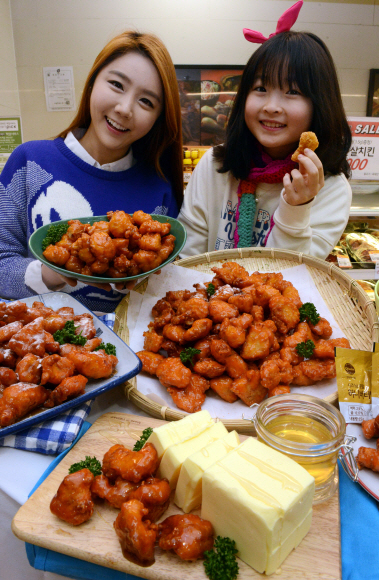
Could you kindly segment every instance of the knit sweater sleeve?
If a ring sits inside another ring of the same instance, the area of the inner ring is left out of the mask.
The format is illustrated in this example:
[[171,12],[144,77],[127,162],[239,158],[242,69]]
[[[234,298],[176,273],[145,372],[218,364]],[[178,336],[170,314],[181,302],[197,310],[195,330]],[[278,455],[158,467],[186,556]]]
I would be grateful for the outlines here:
[[327,177],[325,184],[316,197],[311,203],[299,206],[291,206],[285,202],[282,190],[279,205],[273,216],[274,226],[266,241],[266,247],[273,247],[302,252],[324,260],[340,238],[348,220],[352,196],[350,185],[343,175]]
[[36,294],[25,285],[25,273],[28,266],[33,260],[28,254],[27,235],[27,206],[26,177],[27,173],[26,160],[23,154],[21,146],[13,152],[0,175],[0,296],[4,298],[22,298]]

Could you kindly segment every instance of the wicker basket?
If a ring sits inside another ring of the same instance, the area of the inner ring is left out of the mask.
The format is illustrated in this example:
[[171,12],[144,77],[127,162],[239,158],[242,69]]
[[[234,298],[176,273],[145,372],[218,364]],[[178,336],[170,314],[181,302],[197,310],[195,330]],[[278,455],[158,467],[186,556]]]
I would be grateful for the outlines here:
[[[225,261],[233,260],[242,265],[250,272],[256,271],[269,272],[275,269],[284,270],[299,264],[305,264],[319,292],[342,330],[351,343],[352,348],[364,350],[371,350],[373,341],[379,341],[379,323],[374,304],[355,281],[333,264],[298,252],[268,248],[256,249],[245,248],[228,250],[216,251],[177,261],[177,265],[194,269],[214,275],[211,268],[216,265],[220,265]],[[135,404],[151,416],[168,420],[178,420],[186,416],[181,411],[162,406],[149,399],[137,390],[135,378],[125,384],[125,395]],[[125,342],[129,344],[129,333],[127,323],[127,313],[130,296],[126,296],[116,310],[115,330]],[[254,433],[251,421],[243,420],[222,420],[228,430],[235,429],[242,433]],[[338,399],[336,391],[325,399],[332,404],[337,404]],[[147,285],[146,280],[134,289],[143,294]]]

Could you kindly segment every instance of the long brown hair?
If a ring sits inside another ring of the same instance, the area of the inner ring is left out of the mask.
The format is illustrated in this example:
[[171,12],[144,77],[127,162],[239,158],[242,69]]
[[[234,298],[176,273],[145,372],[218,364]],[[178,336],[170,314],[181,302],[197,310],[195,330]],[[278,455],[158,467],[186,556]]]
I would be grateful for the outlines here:
[[299,89],[303,95],[311,99],[313,106],[313,116],[309,130],[315,132],[320,143],[317,154],[322,163],[326,174],[335,175],[342,173],[349,178],[350,170],[346,157],[351,145],[352,139],[342,102],[337,75],[331,54],[321,39],[312,33],[289,31],[277,35],[265,42],[250,58],[245,68],[227,127],[225,144],[218,146],[214,149],[214,157],[222,164],[219,173],[230,171],[238,179],[245,179],[249,173],[252,161],[258,152],[258,143],[248,128],[245,121],[245,107],[247,99],[258,73],[263,82],[273,86],[279,85],[281,88],[288,83],[290,90],[294,87]]
[[179,210],[183,200],[183,178],[181,114],[178,88],[174,65],[165,46],[159,38],[152,34],[126,31],[111,40],[102,50],[97,57],[88,75],[83,91],[77,114],[69,126],[57,136],[64,139],[69,132],[77,128],[88,128],[91,122],[90,107],[91,92],[97,76],[102,69],[116,59],[131,51],[139,52],[150,59],[156,67],[162,82],[164,97],[164,104],[162,112],[149,133],[133,144],[133,154],[136,159],[142,159],[148,165],[154,167],[158,174],[171,182]]

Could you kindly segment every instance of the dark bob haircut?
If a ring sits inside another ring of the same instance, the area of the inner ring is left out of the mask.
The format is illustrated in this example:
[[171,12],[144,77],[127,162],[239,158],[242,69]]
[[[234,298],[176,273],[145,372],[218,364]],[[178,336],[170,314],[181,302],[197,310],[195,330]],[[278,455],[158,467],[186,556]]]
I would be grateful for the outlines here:
[[226,139],[223,145],[214,148],[214,157],[221,163],[220,174],[230,171],[236,179],[246,179],[257,150],[258,142],[248,129],[245,120],[245,104],[256,77],[261,76],[263,84],[284,88],[288,82],[289,89],[297,88],[306,97],[311,99],[313,106],[313,117],[309,130],[316,134],[320,143],[317,154],[323,164],[325,174],[334,175],[342,173],[349,178],[350,170],[346,157],[351,145],[351,133],[343,107],[336,71],[331,54],[322,40],[312,33],[288,31],[277,35],[265,42],[250,58],[244,70],[226,131]]

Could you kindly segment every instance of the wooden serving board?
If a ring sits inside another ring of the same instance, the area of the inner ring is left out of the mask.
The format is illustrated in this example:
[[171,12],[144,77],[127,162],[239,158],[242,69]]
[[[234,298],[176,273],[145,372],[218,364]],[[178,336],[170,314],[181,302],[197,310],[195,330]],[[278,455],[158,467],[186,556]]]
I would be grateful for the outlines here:
[[[159,426],[166,421],[120,413],[107,413],[98,419],[16,514],[12,522],[12,530],[19,539],[49,549],[96,564],[111,568],[152,580],[176,580],[190,577],[194,580],[207,580],[202,561],[184,562],[173,553],[164,551],[157,547],[155,551],[155,563],[150,567],[142,567],[130,562],[123,557],[119,542],[113,527],[118,511],[100,500],[95,502],[95,509],[92,518],[80,526],[74,527],[57,518],[50,512],[49,505],[61,482],[68,473],[69,466],[75,462],[81,461],[86,455],[95,456],[101,460],[105,452],[114,444],[119,443],[131,448],[138,439],[145,428]],[[288,557],[274,576],[280,574],[281,580],[292,580],[297,577],[306,580],[336,580],[341,578],[340,563],[340,543],[338,497],[337,492],[328,502],[314,507],[312,525],[309,533],[301,543]],[[239,559],[240,570],[238,580],[256,579],[266,577],[255,571]],[[182,512],[172,503],[162,518]]]

